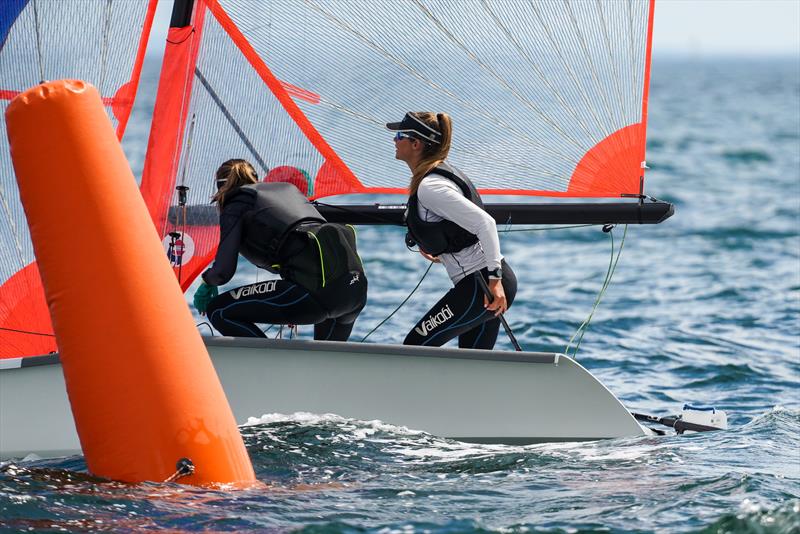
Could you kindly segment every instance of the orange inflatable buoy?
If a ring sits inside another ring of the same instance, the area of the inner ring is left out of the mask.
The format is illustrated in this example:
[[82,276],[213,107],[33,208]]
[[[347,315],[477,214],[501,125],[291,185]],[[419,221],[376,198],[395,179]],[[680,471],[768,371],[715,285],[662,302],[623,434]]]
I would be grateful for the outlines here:
[[11,154],[60,353],[69,398],[88,469],[95,475],[126,482],[174,480],[188,484],[255,483],[255,474],[222,387],[189,311],[96,88],[77,79],[44,83],[19,95],[7,106],[6,119]]

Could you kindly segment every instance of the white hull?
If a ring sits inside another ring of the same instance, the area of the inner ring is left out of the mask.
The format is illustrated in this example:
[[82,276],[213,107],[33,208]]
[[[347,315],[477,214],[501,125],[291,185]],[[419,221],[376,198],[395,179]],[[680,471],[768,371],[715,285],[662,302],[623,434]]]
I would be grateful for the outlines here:
[[[644,435],[645,431],[608,389],[574,360],[551,353],[528,353],[412,347],[369,344],[227,338],[206,338],[206,343],[238,423],[269,413],[333,413],[350,418],[382,421],[464,441],[523,444],[546,441],[573,441]],[[49,457],[81,453],[65,389],[61,367],[54,356],[0,362],[0,458],[23,457],[30,453]]]

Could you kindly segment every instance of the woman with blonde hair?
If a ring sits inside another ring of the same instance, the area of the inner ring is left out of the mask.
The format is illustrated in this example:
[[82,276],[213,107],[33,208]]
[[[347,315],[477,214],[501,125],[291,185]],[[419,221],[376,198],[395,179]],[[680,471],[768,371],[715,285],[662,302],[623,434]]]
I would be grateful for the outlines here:
[[485,211],[477,190],[464,173],[446,162],[450,149],[452,130],[450,117],[446,113],[408,112],[400,122],[388,123],[387,128],[395,132],[395,158],[406,163],[412,173],[406,219],[408,230],[407,242],[418,244],[420,253],[430,261],[444,264],[454,286],[419,320],[406,337],[404,343],[414,345],[440,346],[457,336],[459,348],[493,349],[501,322],[500,317],[512,303],[517,289],[516,276],[501,255],[495,220]]
[[[215,174],[217,190],[211,201],[217,203],[220,213],[220,241],[213,265],[202,274],[203,283],[194,295],[194,305],[201,314],[207,314],[213,326],[223,335],[255,337],[266,337],[256,323],[279,324],[314,324],[314,340],[347,341],[355,320],[366,303],[367,281],[356,249],[355,234],[352,227],[328,223],[293,184],[281,182],[269,183],[259,182],[254,167],[243,159],[232,159],[223,163]],[[235,274],[239,253],[258,267],[280,275],[282,279],[263,281],[236,288],[217,296],[217,287],[228,282]]]

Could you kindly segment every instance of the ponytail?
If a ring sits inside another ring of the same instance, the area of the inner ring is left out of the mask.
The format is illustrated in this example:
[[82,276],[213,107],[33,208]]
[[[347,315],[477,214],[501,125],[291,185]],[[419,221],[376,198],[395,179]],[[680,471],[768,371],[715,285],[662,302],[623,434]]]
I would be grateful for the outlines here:
[[422,157],[413,172],[409,188],[409,195],[415,195],[422,180],[432,169],[433,169],[446,159],[450,150],[452,127],[451,120],[448,114],[444,113],[434,114],[430,112],[417,112],[413,115],[421,121],[433,128],[441,134],[441,143],[426,143],[422,153]]
[[216,202],[220,210],[222,209],[226,195],[230,192],[244,185],[257,183],[258,179],[256,171],[250,163],[242,159],[232,159],[223,163],[216,172],[216,178],[218,189],[211,199],[212,203]]

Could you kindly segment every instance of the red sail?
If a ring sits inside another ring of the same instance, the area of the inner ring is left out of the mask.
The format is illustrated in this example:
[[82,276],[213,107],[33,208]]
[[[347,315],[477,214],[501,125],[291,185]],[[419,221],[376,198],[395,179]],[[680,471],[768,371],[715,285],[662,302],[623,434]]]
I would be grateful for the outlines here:
[[[4,117],[9,102],[13,97],[43,80],[67,78],[81,79],[90,82],[100,90],[119,139],[123,135],[132,107],[157,1],[112,3],[101,0],[79,2],[6,2],[0,9],[0,103]],[[52,328],[11,164],[6,136],[0,137],[0,264],[0,359],[42,354],[57,350]]]
[[[468,174],[483,193],[569,197],[617,197],[639,193],[643,181],[647,99],[654,0],[602,2],[461,3],[457,9],[426,1],[374,5],[354,0],[255,3],[239,0],[197,0],[191,27],[173,31],[165,61],[142,186],[167,253],[185,289],[212,259],[218,238],[217,215],[209,200],[214,192],[213,173],[222,161],[239,156],[252,162],[264,180],[285,180],[296,184],[311,198],[350,193],[406,193],[408,169],[393,158],[393,143],[383,123],[398,119],[407,110],[448,111],[456,125],[450,160]],[[397,39],[395,21],[402,20],[407,38]]]

